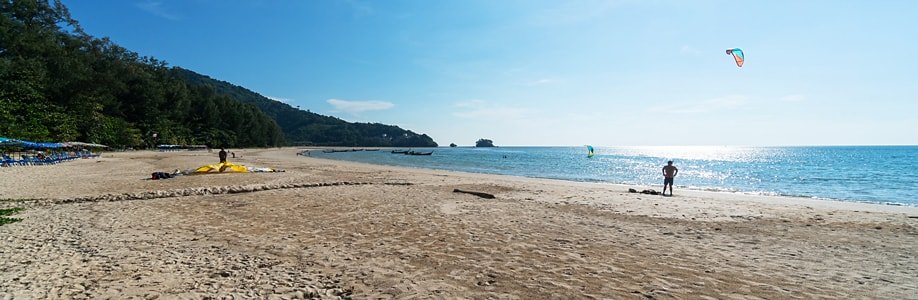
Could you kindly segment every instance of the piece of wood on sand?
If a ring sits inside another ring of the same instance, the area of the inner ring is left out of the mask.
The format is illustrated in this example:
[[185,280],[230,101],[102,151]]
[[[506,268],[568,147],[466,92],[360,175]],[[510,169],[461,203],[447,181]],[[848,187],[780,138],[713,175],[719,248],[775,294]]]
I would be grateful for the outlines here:
[[489,199],[493,199],[496,197],[492,194],[481,192],[473,191],[469,191],[457,189],[454,189],[453,192],[458,193],[462,193],[471,194],[482,198]]

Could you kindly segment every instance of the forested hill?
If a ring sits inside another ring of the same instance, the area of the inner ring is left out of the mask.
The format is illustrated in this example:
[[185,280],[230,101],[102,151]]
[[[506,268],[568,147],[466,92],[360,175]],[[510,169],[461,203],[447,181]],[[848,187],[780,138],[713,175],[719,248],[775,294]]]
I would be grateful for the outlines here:
[[188,84],[164,62],[132,52],[105,39],[99,39],[86,34],[58,0],[0,0],[0,136],[37,141],[79,141],[105,144],[116,147],[148,147],[158,144],[205,144],[217,147],[259,147],[284,145],[283,134],[275,122],[256,107],[219,94],[213,90]]
[[243,87],[228,82],[217,80],[190,70],[175,68],[184,80],[192,85],[215,90],[220,95],[224,95],[244,103],[255,105],[262,111],[275,120],[282,130],[288,144],[293,145],[365,146],[418,147],[436,147],[437,143],[425,134],[420,134],[395,126],[376,123],[352,123],[334,117],[326,116],[295,108],[285,103],[270,99]]
[[106,38],[99,39],[85,33],[59,0],[0,0],[0,137],[42,141],[79,141],[105,144],[117,147],[148,147],[158,144],[205,144],[215,147],[261,147],[286,145],[285,139],[294,144],[361,146],[421,146],[436,145],[425,135],[419,135],[391,126],[376,124],[353,124],[337,119],[299,111],[284,104],[267,99],[243,88],[208,78],[183,69],[170,67],[165,62],[149,57],[144,57],[115,44]]

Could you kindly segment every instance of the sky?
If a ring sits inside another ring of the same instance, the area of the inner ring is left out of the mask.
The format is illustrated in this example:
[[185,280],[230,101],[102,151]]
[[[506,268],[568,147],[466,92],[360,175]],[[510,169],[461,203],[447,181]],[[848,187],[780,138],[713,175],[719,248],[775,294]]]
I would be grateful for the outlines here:
[[[480,138],[492,139],[497,146],[541,146],[564,145],[631,146],[735,145],[744,146],[835,145],[918,145],[918,63],[909,56],[918,51],[918,1],[901,0],[875,1],[647,1],[467,0],[459,1],[265,0],[63,0],[87,34],[106,38],[135,52],[238,85],[299,108],[352,121],[391,124],[430,136],[441,145],[472,145]],[[739,69],[724,50],[741,47],[747,59]]]

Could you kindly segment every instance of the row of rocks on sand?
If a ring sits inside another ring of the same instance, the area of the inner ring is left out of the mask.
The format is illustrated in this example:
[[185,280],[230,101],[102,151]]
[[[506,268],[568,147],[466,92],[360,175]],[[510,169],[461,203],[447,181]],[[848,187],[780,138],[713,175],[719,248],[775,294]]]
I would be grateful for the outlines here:
[[[340,182],[302,183],[278,184],[263,184],[208,187],[201,187],[167,190],[161,190],[133,193],[111,194],[54,199],[32,199],[12,200],[1,202],[0,207],[29,207],[69,203],[100,202],[139,200],[179,197],[243,193],[283,189],[308,188],[349,185],[369,185],[378,183],[360,182],[351,182],[344,181]],[[411,183],[394,182],[382,183],[383,185],[411,185]]]

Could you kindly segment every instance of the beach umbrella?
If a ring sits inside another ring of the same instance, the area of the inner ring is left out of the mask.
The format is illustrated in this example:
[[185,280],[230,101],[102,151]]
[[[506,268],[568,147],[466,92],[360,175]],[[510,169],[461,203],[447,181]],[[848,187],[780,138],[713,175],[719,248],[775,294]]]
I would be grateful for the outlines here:
[[62,148],[64,144],[58,143],[46,143],[40,142],[22,141],[18,141],[20,142],[22,147],[28,149],[53,149]]
[[18,140],[7,138],[0,137],[0,147],[5,146],[5,147],[20,146],[21,144],[22,143]]

